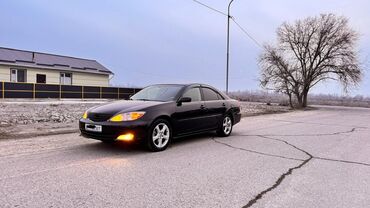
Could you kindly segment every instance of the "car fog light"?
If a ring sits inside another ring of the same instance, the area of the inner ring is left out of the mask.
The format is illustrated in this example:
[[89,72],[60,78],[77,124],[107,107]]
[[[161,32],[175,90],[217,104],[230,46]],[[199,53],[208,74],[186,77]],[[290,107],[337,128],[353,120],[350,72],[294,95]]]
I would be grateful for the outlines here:
[[128,134],[123,134],[117,137],[117,140],[120,141],[124,141],[128,142],[129,141],[133,141],[134,137],[134,134],[130,133],[126,133]]

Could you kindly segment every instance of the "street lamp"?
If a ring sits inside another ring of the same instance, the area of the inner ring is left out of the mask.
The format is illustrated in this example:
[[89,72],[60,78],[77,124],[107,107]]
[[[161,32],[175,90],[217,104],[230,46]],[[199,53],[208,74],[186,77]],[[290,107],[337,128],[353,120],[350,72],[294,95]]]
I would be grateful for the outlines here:
[[227,23],[227,52],[226,69],[226,94],[228,94],[228,88],[229,72],[229,47],[230,43],[229,39],[230,27],[230,20],[232,17],[230,15],[230,9],[231,5],[234,0],[231,0],[228,6]]

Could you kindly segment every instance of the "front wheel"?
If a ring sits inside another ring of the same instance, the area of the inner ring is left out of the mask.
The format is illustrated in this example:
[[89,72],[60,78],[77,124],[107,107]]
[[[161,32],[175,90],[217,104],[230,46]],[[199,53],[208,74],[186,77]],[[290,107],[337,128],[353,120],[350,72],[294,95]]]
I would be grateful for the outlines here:
[[158,119],[151,125],[148,136],[147,141],[147,145],[149,149],[150,150],[154,152],[161,151],[165,150],[168,146],[170,142],[172,134],[171,129],[169,122],[163,119]]
[[222,122],[217,131],[217,133],[219,136],[226,137],[230,135],[232,131],[233,127],[232,119],[230,115],[225,115],[223,118]]

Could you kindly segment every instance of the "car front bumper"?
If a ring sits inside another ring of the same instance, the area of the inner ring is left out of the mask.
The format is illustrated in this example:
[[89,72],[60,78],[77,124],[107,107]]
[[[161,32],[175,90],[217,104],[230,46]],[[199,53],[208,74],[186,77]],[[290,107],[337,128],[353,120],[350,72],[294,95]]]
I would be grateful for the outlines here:
[[[95,122],[88,119],[80,119],[79,124],[79,128],[82,136],[88,138],[100,140],[105,141],[116,141],[117,137],[121,135],[130,133],[134,135],[134,141],[140,141],[146,138],[148,127],[149,126],[146,122],[142,121],[119,122],[113,123],[115,122]],[[102,131],[100,132],[89,131],[84,128],[86,124],[98,125],[102,126]]]

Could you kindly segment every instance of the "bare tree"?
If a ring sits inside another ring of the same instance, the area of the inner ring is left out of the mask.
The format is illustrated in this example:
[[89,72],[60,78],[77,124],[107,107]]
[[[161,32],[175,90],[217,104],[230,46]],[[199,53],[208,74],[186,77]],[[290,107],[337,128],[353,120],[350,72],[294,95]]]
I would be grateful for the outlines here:
[[294,24],[284,23],[278,28],[277,32],[278,40],[276,46],[270,45],[266,45],[264,50],[260,57],[259,63],[261,70],[261,78],[260,82],[262,87],[284,93],[288,95],[292,107],[292,95],[294,95],[298,103],[298,107],[307,107],[307,98],[309,90],[317,84],[326,80],[338,80],[343,86],[343,88],[346,92],[350,86],[356,86],[361,80],[363,74],[357,56],[356,45],[358,38],[358,34],[348,26],[348,19],[344,17],[339,17],[333,14],[323,14],[316,17],[311,17],[301,20],[296,21]]

